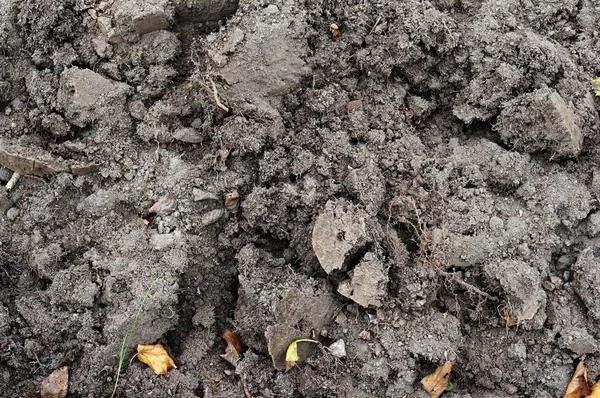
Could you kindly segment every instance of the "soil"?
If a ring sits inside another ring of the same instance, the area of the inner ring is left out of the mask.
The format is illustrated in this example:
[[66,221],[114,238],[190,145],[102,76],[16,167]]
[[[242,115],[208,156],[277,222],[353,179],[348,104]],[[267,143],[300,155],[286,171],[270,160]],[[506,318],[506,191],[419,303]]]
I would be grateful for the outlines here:
[[[448,398],[561,397],[578,361],[584,357],[592,380],[600,375],[600,167],[599,105],[590,80],[600,73],[600,8],[593,0],[436,0],[424,1],[268,0],[154,0],[150,1],[3,0],[0,7],[0,181],[6,186],[15,170],[22,175],[12,189],[0,191],[0,397],[33,397],[48,374],[66,365],[69,369],[69,397],[110,397],[115,383],[119,350],[151,283],[158,277],[140,314],[119,380],[116,397],[428,397],[419,381],[447,359],[454,361]],[[178,366],[161,377],[133,357],[136,344],[152,344],[160,340]],[[225,330],[237,331],[245,348],[236,366],[223,359]],[[285,373],[285,351],[292,340],[314,338],[320,344],[300,343],[300,361]]]

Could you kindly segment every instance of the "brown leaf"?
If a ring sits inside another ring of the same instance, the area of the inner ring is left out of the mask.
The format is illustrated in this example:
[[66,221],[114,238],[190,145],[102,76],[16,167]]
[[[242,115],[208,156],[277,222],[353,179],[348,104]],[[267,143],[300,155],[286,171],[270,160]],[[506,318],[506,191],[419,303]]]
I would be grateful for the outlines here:
[[330,32],[332,33],[333,37],[337,37],[339,34],[339,28],[336,23],[335,25],[334,23],[330,25]]
[[157,375],[166,374],[169,369],[176,368],[174,361],[170,357],[160,342],[154,345],[137,345],[138,358],[139,360],[149,366]]
[[65,366],[56,370],[45,379],[42,381],[40,390],[41,392],[41,398],[65,398],[67,394],[68,388],[68,368],[69,367]]
[[429,393],[431,398],[438,398],[445,390],[447,388],[452,367],[452,361],[446,361],[443,365],[437,368],[435,372],[425,377],[421,381],[422,387]]
[[233,213],[237,212],[239,205],[239,200],[240,196],[238,191],[235,188],[233,191],[225,194],[225,201],[224,205],[227,210]]
[[237,333],[226,330],[222,337],[227,343],[227,346],[225,350],[225,354],[219,355],[224,359],[230,363],[234,366],[237,366],[238,361],[241,359],[242,348],[242,344],[240,339]]
[[563,398],[575,398],[588,397],[591,391],[588,385],[588,380],[587,369],[585,366],[583,361],[580,361],[570,382],[568,385]]
[[224,148],[218,150],[215,156],[214,165],[214,170],[217,171],[225,171],[228,169],[227,165],[227,161],[231,153],[233,148],[231,147],[230,147],[226,149]]
[[158,215],[166,215],[172,213],[176,209],[177,203],[175,199],[171,193],[167,193],[162,197],[148,210],[150,213],[154,213]]
[[589,394],[588,398],[600,398],[600,381],[597,381],[592,387],[590,391],[590,396]]

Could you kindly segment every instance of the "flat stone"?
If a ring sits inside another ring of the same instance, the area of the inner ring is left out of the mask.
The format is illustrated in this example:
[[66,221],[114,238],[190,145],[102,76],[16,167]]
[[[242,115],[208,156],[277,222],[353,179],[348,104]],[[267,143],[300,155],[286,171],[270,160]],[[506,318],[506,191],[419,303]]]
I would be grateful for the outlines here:
[[204,214],[201,219],[202,225],[207,226],[215,223],[224,216],[225,212],[225,210],[221,209],[215,209]]
[[347,255],[361,247],[367,242],[366,219],[368,217],[365,212],[349,202],[344,200],[331,200],[327,202],[324,210],[318,217],[313,228],[312,239],[313,249],[322,267],[328,274],[335,270],[343,268]]
[[389,280],[384,264],[378,259],[374,253],[367,253],[359,265],[355,268],[351,280],[342,282],[338,288],[338,292],[344,296],[351,299],[358,304],[364,307],[372,306],[377,307],[382,306],[387,295],[387,284]]

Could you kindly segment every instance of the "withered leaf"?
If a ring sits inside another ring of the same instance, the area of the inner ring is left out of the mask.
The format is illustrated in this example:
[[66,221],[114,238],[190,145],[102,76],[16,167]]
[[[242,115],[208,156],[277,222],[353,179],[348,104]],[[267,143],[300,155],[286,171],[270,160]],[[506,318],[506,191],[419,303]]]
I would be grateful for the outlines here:
[[171,369],[176,367],[175,363],[170,357],[160,342],[158,342],[154,345],[137,345],[138,358],[139,360],[149,366],[157,375],[166,374]]
[[[588,385],[588,378],[587,369],[582,360],[578,364],[570,382],[568,385],[563,398],[577,398],[586,397],[590,396],[591,391]],[[600,391],[599,387],[596,388]],[[596,383],[595,387],[599,383]]]
[[68,390],[68,368],[69,367],[65,366],[61,368],[56,370],[45,379],[42,381],[40,389],[41,398],[65,398],[67,394]]
[[590,394],[588,398],[600,398],[600,381],[597,381],[592,387],[590,391]]
[[239,200],[240,196],[236,188],[234,190],[230,192],[225,194],[225,201],[224,205],[227,210],[233,213],[237,212],[237,210],[239,206]]
[[238,361],[241,359],[242,348],[242,344],[240,339],[237,333],[226,330],[222,337],[227,343],[227,346],[225,350],[225,354],[219,355],[234,366],[237,366]]
[[162,197],[148,210],[150,213],[154,213],[158,215],[167,215],[171,213],[176,209],[177,203],[174,197],[171,193],[167,193]]
[[308,342],[318,344],[319,342],[315,340],[309,339],[299,339],[292,342],[288,347],[286,354],[286,372],[290,370],[294,365],[295,367],[296,362],[300,360],[298,353],[298,343],[303,342]]
[[425,377],[421,381],[422,387],[429,393],[431,398],[438,398],[447,388],[452,367],[452,361],[446,361],[443,365],[437,368],[435,372]]
[[214,170],[217,171],[226,171],[228,167],[227,166],[227,161],[230,155],[233,148],[231,147],[230,147],[226,149],[224,148],[218,150],[215,156],[214,165]]

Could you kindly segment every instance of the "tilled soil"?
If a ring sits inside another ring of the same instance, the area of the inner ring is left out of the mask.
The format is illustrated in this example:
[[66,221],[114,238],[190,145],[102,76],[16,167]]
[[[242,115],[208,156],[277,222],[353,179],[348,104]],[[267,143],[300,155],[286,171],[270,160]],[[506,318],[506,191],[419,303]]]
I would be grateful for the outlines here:
[[[2,0],[0,8],[0,182],[13,186],[0,192],[0,397],[32,397],[39,393],[40,382],[56,369],[69,367],[69,397],[109,397],[114,389],[119,349],[152,282],[158,278],[140,314],[119,381],[116,397],[428,397],[419,381],[447,359],[454,362],[448,398],[561,397],[578,360],[584,358],[592,380],[600,376],[600,234],[598,105],[590,79],[600,74],[600,6],[593,1],[441,0],[424,1],[250,0],[156,0],[148,1]],[[178,366],[161,377],[134,358],[135,344],[162,343]],[[220,357],[227,345],[220,336],[227,330],[236,331],[245,347],[236,367]],[[300,346],[301,361],[285,373],[287,346],[299,337],[319,340]]]

